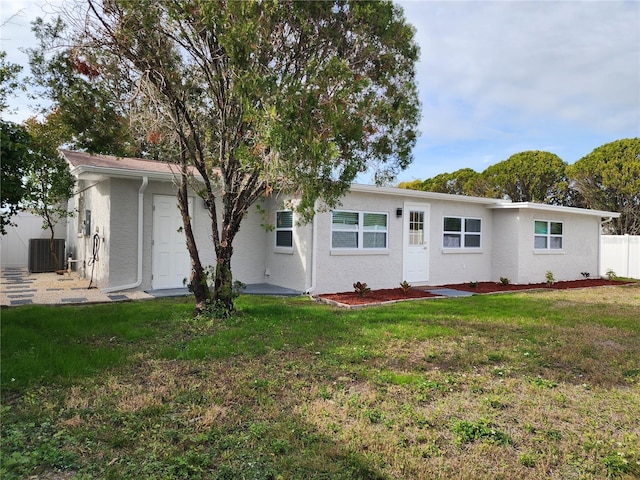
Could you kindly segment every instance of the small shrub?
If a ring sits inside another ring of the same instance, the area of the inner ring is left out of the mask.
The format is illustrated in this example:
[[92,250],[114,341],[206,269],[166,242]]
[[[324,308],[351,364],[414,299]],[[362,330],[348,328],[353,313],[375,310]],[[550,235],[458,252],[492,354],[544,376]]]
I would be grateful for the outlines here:
[[361,297],[365,297],[371,290],[367,285],[367,283],[361,282],[355,282],[353,285],[355,292]]
[[613,269],[608,269],[605,274],[608,280],[614,280],[618,277]]
[[472,281],[468,283],[469,287],[474,288],[476,288],[478,286],[478,282],[476,281]]
[[217,300],[209,299],[206,303],[201,312],[197,313],[196,318],[200,320],[205,320],[218,319],[229,318],[233,312],[229,311],[223,302]]
[[235,297],[239,296],[246,288],[246,284],[236,279],[233,283],[233,288],[232,286],[233,293]]
[[555,283],[555,279],[552,271],[547,271],[545,274],[545,280],[548,287],[550,287]]
[[403,293],[407,294],[411,288],[411,285],[405,280],[400,283],[400,286],[403,292]]
[[504,286],[509,285],[511,283],[509,278],[505,277],[500,277],[500,279],[499,283]]
[[588,279],[590,276],[590,272],[581,272],[581,276],[586,279]]

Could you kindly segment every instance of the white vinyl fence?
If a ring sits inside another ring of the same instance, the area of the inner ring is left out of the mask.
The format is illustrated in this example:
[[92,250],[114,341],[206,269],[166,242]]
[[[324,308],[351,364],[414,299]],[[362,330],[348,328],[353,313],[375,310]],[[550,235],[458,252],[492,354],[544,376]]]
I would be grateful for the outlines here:
[[605,276],[608,270],[612,270],[617,276],[622,277],[640,279],[640,236],[622,235],[601,235],[601,242],[600,276]]
[[[41,217],[25,212],[20,212],[11,219],[18,226],[6,226],[6,235],[0,235],[0,246],[1,266],[4,268],[18,267],[25,268],[29,265],[28,259],[29,245],[29,240],[36,238],[44,238],[48,239],[51,231],[42,229],[43,221]],[[64,238],[66,226],[64,220],[55,227],[56,238]]]

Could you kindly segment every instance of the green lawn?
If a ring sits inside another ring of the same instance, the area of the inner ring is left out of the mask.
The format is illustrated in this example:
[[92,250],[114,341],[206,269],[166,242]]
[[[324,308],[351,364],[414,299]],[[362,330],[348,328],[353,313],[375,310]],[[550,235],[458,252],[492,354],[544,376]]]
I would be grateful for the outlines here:
[[0,478],[227,479],[548,479],[639,478],[640,470],[640,286],[551,291],[410,302],[352,311],[336,309],[304,298],[239,297],[239,315],[220,321],[192,319],[190,300],[163,300],[88,306],[26,306],[2,310],[2,434]]

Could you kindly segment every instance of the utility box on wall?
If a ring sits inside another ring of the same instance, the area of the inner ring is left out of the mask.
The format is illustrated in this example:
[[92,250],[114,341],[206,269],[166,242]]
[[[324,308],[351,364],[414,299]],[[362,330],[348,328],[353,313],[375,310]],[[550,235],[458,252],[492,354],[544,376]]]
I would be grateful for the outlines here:
[[84,225],[84,235],[88,237],[89,235],[90,237],[92,232],[91,227],[91,210],[85,210]]
[[[50,251],[50,239],[29,239],[29,257],[28,268],[31,273],[36,273],[53,272],[57,269]],[[65,255],[65,239],[54,239],[54,248],[59,260],[60,264],[57,268],[64,269]]]

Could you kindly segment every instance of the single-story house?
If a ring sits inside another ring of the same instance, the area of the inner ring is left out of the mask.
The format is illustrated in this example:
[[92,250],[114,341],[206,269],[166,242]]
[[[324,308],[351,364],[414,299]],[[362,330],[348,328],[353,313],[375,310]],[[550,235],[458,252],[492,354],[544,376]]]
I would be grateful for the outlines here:
[[[579,279],[584,271],[595,277],[599,274],[601,225],[619,214],[610,212],[400,189],[355,184],[334,211],[319,212],[310,224],[298,225],[296,216],[277,195],[266,197],[248,213],[234,242],[232,270],[235,279],[247,284],[269,284],[314,294],[353,290],[354,281],[366,282],[371,288],[395,288],[404,280],[415,286],[508,279],[513,283],[536,283],[545,281],[545,272],[551,271],[556,281]],[[191,269],[175,194],[175,166],[163,162],[62,151],[78,183],[79,194],[68,203],[78,214],[68,222],[67,246],[76,268],[83,268],[98,287],[108,292],[129,289],[165,289],[183,287]],[[211,241],[210,218],[202,200],[194,193],[190,199],[192,222],[203,265],[215,265],[215,255]],[[265,228],[264,211],[274,229]]]

